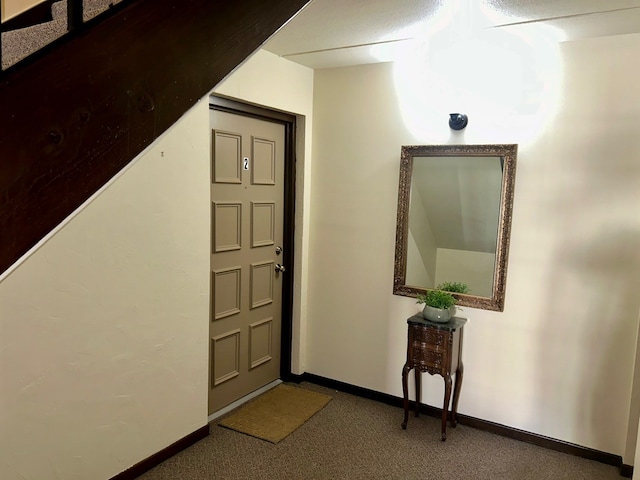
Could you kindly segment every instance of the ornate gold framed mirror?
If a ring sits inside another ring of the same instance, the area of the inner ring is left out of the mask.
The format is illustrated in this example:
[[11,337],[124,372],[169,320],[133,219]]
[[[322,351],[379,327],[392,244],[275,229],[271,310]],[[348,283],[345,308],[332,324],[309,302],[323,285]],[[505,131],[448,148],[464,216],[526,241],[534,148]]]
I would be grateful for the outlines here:
[[503,312],[514,190],[517,144],[501,144],[497,145],[443,145],[403,146],[401,152],[393,294],[414,297],[444,282],[462,282],[470,288],[468,294],[455,294],[459,305]]

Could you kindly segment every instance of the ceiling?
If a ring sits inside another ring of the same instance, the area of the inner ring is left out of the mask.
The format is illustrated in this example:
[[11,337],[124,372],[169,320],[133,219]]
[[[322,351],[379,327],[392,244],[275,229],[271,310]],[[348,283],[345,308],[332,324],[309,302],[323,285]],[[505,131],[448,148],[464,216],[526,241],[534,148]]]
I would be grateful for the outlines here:
[[473,33],[498,29],[513,32],[541,26],[552,27],[559,32],[558,41],[576,40],[584,38],[640,32],[640,0],[312,0],[310,4],[270,39],[263,48],[286,59],[313,68],[329,68],[394,60],[404,47],[416,40],[447,27],[453,27],[455,32]]

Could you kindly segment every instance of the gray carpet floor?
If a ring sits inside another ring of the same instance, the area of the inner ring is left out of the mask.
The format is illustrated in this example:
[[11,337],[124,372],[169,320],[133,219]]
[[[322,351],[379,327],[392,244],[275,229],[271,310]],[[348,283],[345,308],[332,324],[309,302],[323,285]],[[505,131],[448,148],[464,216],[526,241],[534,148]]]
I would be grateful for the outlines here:
[[619,468],[535,446],[461,425],[454,429],[448,428],[447,442],[440,442],[440,421],[435,418],[423,416],[417,418],[410,416],[407,431],[400,428],[404,413],[401,409],[304,382],[301,387],[330,395],[334,398],[326,407],[279,444],[273,444],[211,424],[211,435],[140,477],[144,480],[265,479],[422,479],[445,479],[530,480],[535,479],[620,480]]

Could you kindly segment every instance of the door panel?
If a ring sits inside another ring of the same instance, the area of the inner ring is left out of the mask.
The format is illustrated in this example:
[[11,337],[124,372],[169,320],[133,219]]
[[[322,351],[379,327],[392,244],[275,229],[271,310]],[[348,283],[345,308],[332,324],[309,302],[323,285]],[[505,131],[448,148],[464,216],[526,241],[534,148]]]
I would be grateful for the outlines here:
[[213,413],[236,400],[279,378],[281,345],[282,273],[276,270],[276,264],[282,262],[276,247],[283,245],[284,159],[285,126],[278,123],[212,110],[211,114],[212,138],[212,158],[211,211],[212,217],[210,353],[210,376],[209,413]]

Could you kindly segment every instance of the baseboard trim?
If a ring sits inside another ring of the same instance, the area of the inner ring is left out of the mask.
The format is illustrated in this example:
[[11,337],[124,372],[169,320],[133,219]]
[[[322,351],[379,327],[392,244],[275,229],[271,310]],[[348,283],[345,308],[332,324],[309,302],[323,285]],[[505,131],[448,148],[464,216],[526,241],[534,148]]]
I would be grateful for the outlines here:
[[306,380],[305,374],[296,374],[289,372],[287,373],[289,374],[282,376],[283,381],[288,382],[296,383],[298,384]]
[[[539,446],[545,448],[619,467],[621,477],[632,478],[634,469],[632,465],[623,464],[621,456],[615,455],[517,429],[466,415],[458,414],[458,422],[463,425]],[[134,480],[151,469],[202,439],[208,437],[210,426],[206,425],[117,475],[109,480]],[[400,408],[403,408],[403,400],[399,397],[309,373],[290,374],[284,380],[288,382],[300,383],[305,381]],[[431,406],[420,404],[421,413],[438,418],[441,414],[441,409]],[[415,402],[411,401],[411,408],[415,408]]]
[[165,448],[141,461],[133,466],[109,479],[111,480],[133,480],[150,470],[156,466],[208,436],[210,428],[208,424],[189,434]]
[[[620,467],[620,475],[631,478],[633,471],[633,466],[623,465],[621,456],[589,448],[495,423],[466,415],[458,414],[458,423],[464,425],[539,446],[545,448],[600,462],[605,464]],[[300,382],[305,381],[347,393],[377,401],[403,409],[403,402],[402,398],[309,373],[305,373],[297,376]],[[441,417],[441,408],[420,404],[420,412],[437,418]],[[415,401],[410,401],[411,409],[415,408]]]

